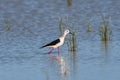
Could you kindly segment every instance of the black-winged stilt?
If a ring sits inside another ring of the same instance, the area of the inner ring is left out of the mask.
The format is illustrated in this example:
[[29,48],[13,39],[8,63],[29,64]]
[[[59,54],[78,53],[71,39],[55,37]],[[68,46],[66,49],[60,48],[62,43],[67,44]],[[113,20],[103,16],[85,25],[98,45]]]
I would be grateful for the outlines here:
[[57,39],[41,47],[42,48],[46,47],[53,48],[47,53],[49,54],[56,48],[58,48],[58,56],[60,52],[60,51],[59,47],[64,44],[64,41],[67,34],[71,32],[67,29],[68,30],[65,30],[63,35]]

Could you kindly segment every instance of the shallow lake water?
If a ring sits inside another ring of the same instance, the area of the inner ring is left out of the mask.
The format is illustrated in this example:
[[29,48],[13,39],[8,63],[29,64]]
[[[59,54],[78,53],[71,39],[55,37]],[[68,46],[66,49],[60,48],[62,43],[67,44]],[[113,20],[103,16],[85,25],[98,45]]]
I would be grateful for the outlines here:
[[[72,6],[68,6],[66,0],[0,0],[0,80],[120,80],[120,49],[120,26],[119,28],[120,20],[120,0],[72,0]],[[46,53],[50,50],[47,48],[40,49],[41,46],[59,37],[59,23],[58,18],[61,17],[65,20],[67,15],[70,24],[76,24],[77,40],[77,51],[75,52],[68,51],[66,42],[60,49],[60,56],[58,57],[57,53],[57,49],[55,50],[49,55]],[[101,15],[99,14],[104,14],[107,19],[111,17],[110,23],[110,27],[112,31],[112,40],[107,43],[100,41],[99,28],[101,21]],[[90,19],[93,31],[91,32],[87,32],[87,21]]]

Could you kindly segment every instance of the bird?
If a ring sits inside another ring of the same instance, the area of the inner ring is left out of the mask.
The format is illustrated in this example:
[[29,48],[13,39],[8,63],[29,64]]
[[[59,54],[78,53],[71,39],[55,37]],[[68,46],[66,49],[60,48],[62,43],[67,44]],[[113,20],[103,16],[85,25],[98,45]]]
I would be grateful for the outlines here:
[[66,35],[70,33],[71,35],[72,33],[68,30],[70,29],[66,29],[64,32],[64,34],[57,39],[39,48],[42,48],[47,47],[52,49],[47,53],[49,54],[56,48],[58,48],[58,56],[60,54],[60,50],[59,47],[63,45],[65,40]]

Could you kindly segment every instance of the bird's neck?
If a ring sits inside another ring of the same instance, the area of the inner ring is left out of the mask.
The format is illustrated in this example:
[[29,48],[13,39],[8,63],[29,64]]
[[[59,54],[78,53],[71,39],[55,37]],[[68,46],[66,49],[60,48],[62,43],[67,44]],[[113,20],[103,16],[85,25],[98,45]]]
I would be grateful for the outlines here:
[[61,37],[65,38],[67,34],[65,32]]

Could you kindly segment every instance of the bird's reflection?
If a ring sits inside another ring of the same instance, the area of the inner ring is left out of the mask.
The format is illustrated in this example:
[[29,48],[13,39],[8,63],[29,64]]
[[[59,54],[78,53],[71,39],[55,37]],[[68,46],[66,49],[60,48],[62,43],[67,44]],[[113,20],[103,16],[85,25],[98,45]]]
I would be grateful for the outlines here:
[[51,60],[56,62],[58,65],[59,66],[61,75],[65,78],[69,78],[68,77],[70,73],[69,72],[69,67],[67,62],[63,56],[50,55]]

